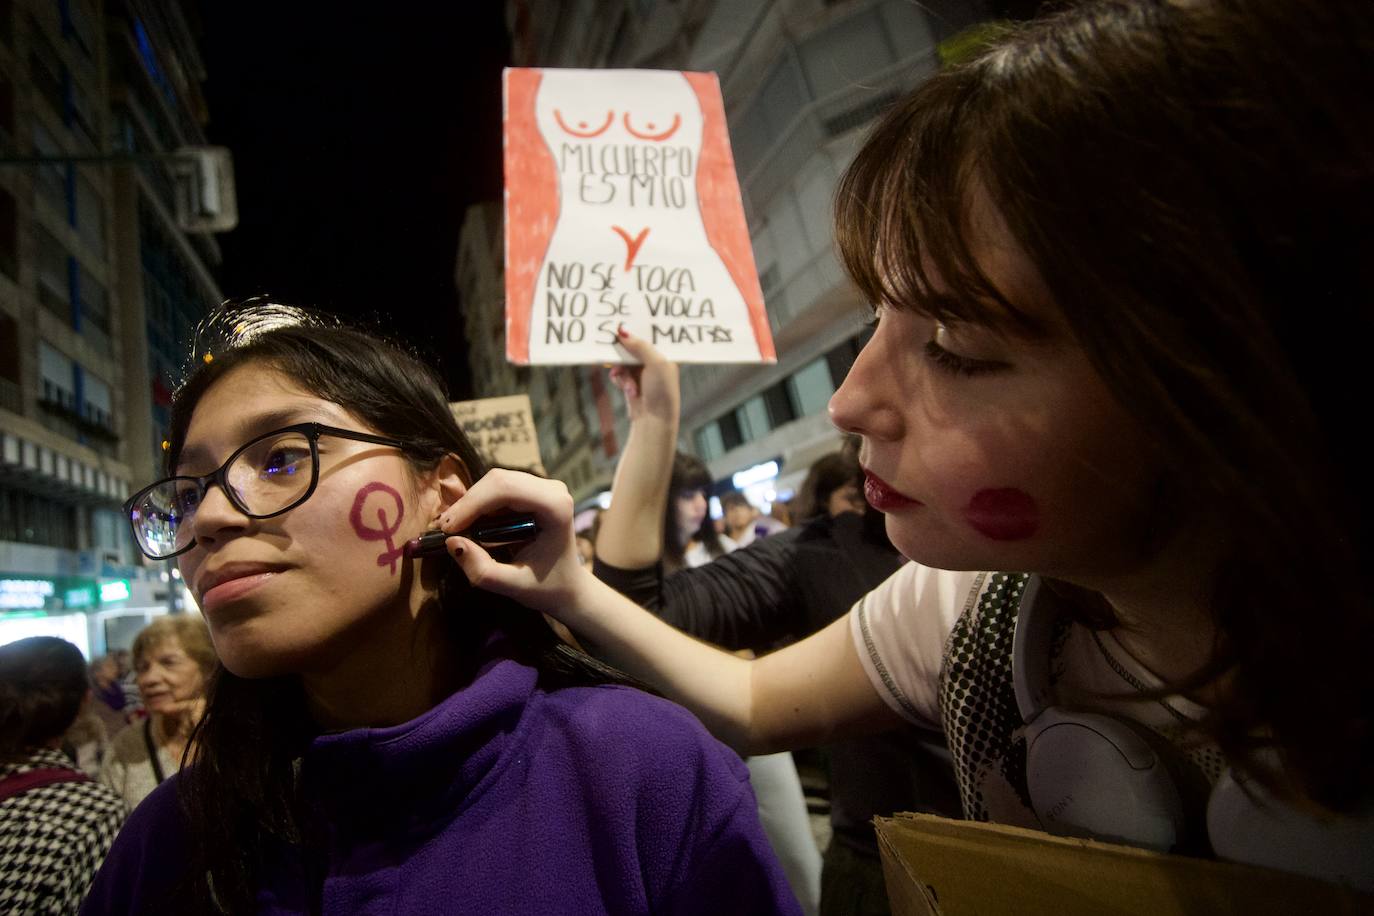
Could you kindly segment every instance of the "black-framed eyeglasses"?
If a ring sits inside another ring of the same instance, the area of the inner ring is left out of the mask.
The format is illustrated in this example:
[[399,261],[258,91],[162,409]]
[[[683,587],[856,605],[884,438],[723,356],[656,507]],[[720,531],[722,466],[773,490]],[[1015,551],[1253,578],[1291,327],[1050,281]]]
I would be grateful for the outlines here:
[[136,492],[123,506],[140,550],[151,559],[160,560],[172,558],[194,547],[193,519],[211,484],[217,484],[232,505],[249,518],[262,519],[274,517],[299,506],[315,492],[319,477],[318,439],[324,435],[404,449],[406,445],[398,439],[313,423],[300,423],[278,429],[254,438],[234,452],[220,468],[204,476],[171,476]]

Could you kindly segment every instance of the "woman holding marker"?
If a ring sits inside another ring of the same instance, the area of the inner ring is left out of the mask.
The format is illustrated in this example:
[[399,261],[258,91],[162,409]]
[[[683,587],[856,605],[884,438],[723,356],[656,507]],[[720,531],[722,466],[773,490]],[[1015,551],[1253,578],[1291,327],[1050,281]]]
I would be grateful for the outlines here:
[[[538,506],[539,539],[501,554],[540,575],[572,556],[571,500],[562,484],[484,467],[453,418],[434,372],[386,342],[285,307],[258,304],[219,311],[203,326],[191,373],[175,395],[165,478],[141,490],[125,505],[140,548],[156,560],[174,557],[204,612],[220,660],[195,734],[196,762],[158,787],[132,814],[95,881],[83,912],[363,913],[800,913],[759,825],[744,765],[680,708],[625,685],[627,678],[560,642],[538,612],[469,587],[450,557],[429,555],[422,537],[463,498],[520,511]],[[511,539],[477,517],[453,530],[494,530],[489,545]]]
[[[1010,32],[974,60],[938,73],[885,116],[854,161],[837,194],[838,243],[848,269],[875,306],[876,331],[829,406],[836,425],[862,437],[867,500],[886,513],[890,539],[912,562],[817,635],[752,663],[697,644],[616,595],[567,557],[548,568],[502,562],[461,538],[454,547],[471,582],[557,615],[586,645],[693,709],[714,732],[745,753],[810,745],[903,722],[942,726],[952,749],[966,816],[1276,867],[1374,891],[1374,679],[1366,658],[1374,639],[1374,606],[1360,574],[1371,563],[1374,484],[1347,433],[1367,384],[1364,351],[1373,331],[1374,112],[1365,86],[1374,19],[1363,1],[1101,0]],[[469,496],[445,517],[455,527],[500,504]],[[505,498],[536,504],[534,481],[514,480]]]

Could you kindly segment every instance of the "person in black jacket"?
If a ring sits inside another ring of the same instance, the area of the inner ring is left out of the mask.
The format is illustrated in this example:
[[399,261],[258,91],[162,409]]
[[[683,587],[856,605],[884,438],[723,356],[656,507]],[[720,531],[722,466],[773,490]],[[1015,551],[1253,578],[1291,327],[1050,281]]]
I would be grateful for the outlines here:
[[[642,363],[642,368],[616,367],[611,375],[627,397],[632,425],[616,476],[611,508],[602,515],[594,574],[681,631],[728,649],[762,652],[805,637],[844,615],[856,601],[906,562],[887,539],[880,512],[828,511],[831,493],[848,486],[860,487],[861,469],[851,455],[852,475],[817,475],[801,488],[812,511],[800,524],[721,557],[708,565],[664,575],[651,529],[668,497],[668,481],[659,469],[670,467],[678,420],[678,371],[646,342],[622,334],[624,348]],[[889,913],[872,819],[899,811],[920,811],[960,818],[960,803],[949,754],[942,735],[912,726],[829,745],[832,841],[824,856],[820,909],[822,916]]]

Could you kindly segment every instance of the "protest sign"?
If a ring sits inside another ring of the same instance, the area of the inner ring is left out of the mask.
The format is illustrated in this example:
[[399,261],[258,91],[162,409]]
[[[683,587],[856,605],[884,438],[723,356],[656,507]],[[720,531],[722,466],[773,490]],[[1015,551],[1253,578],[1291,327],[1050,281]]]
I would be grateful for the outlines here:
[[1304,913],[1341,914],[1370,913],[1374,899],[1345,887],[1294,874],[1246,865],[1170,854],[989,823],[951,820],[923,813],[903,813],[874,819],[891,910],[894,916],[957,916],[1007,912],[1020,916],[1190,916],[1196,914],[1250,916]]
[[480,455],[490,465],[544,474],[529,395],[516,395],[450,403],[450,408],[459,424]]
[[773,362],[775,354],[735,174],[718,82],[714,74],[648,70],[510,69],[504,73],[506,295],[507,359],[518,364],[584,364],[628,361],[625,353],[614,345],[619,325],[654,344],[671,360],[690,363]]

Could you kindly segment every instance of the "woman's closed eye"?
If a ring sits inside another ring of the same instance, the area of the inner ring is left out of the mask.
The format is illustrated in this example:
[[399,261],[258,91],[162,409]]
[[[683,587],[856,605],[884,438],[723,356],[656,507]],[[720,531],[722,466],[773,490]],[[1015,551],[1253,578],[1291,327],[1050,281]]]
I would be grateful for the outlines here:
[[961,346],[950,338],[954,336],[946,325],[937,324],[931,339],[924,344],[924,354],[927,360],[940,371],[959,376],[977,376],[1000,372],[1011,368],[1011,363],[1001,360],[967,356],[960,352]]

